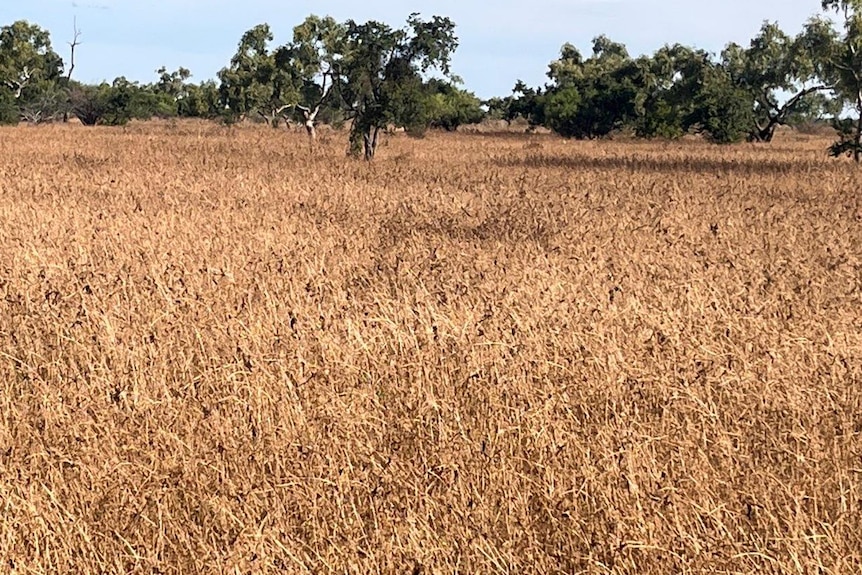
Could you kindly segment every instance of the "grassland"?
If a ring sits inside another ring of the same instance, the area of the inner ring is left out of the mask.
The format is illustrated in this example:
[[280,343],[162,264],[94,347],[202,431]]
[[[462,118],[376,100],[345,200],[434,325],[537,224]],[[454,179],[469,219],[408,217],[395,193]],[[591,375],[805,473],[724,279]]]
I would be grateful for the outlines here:
[[344,158],[344,137],[326,134],[312,156],[301,134],[189,124],[147,124],[124,129],[22,128],[0,130],[0,572],[15,574],[220,574],[749,573],[852,574],[862,570],[862,172],[849,163],[825,158],[826,140],[785,138],[769,146],[712,147],[699,143],[566,142],[552,138],[433,135],[423,140],[389,137],[372,166]]

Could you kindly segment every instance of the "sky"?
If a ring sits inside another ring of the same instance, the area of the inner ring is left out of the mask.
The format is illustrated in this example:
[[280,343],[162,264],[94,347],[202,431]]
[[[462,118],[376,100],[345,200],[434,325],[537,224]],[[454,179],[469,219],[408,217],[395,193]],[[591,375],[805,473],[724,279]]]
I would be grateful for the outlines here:
[[181,66],[191,70],[196,81],[214,78],[219,70],[227,65],[243,32],[262,22],[271,25],[277,46],[291,40],[292,28],[311,14],[334,16],[338,20],[379,20],[399,28],[413,11],[425,17],[448,16],[456,23],[460,45],[453,59],[453,71],[464,80],[464,87],[482,98],[508,95],[518,78],[533,86],[544,86],[549,62],[557,57],[563,43],[570,42],[589,55],[593,37],[603,34],[625,44],[632,55],[651,53],[665,44],[680,43],[718,53],[730,41],[747,45],[765,20],[777,21],[784,31],[796,34],[808,18],[820,11],[820,0],[724,0],[715,3],[702,0],[473,0],[414,0],[408,3],[391,0],[293,0],[0,0],[0,26],[23,19],[49,30],[55,51],[67,59],[75,21],[81,33],[73,77],[86,83],[108,81],[120,76],[143,82],[153,82],[161,65],[173,71]]

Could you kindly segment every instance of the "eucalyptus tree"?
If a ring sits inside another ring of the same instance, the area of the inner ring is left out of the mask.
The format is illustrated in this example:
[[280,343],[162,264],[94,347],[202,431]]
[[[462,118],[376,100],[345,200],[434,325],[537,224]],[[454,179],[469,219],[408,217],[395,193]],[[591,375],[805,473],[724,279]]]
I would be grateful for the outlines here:
[[787,124],[796,112],[807,107],[817,99],[817,95],[831,89],[831,85],[823,80],[821,63],[828,52],[830,44],[824,36],[824,30],[820,22],[811,22],[797,36],[791,36],[780,29],[776,23],[764,22],[760,30],[747,47],[732,43],[727,45],[722,54],[722,63],[735,84],[749,93],[753,109],[753,123],[749,136],[749,140],[767,142],[772,140],[778,126]]
[[296,70],[285,64],[287,59],[283,57],[281,49],[272,50],[269,45],[273,39],[273,35],[268,24],[260,24],[244,33],[238,45],[237,52],[232,58],[228,67],[222,69],[218,75],[220,82],[219,90],[223,104],[229,112],[230,117],[241,119],[253,114],[259,115],[275,128],[284,114],[296,104],[299,94],[299,80],[296,75]]
[[659,49],[650,57],[643,56],[637,60],[643,79],[637,106],[637,116],[634,122],[634,131],[637,136],[647,138],[677,138],[686,133],[695,121],[694,99],[697,92],[703,85],[704,70],[711,66],[710,56],[707,52],[679,44],[666,45]]
[[636,109],[635,134],[644,137],[676,137],[689,132],[701,133],[708,141],[721,144],[732,143],[744,139],[751,129],[753,113],[752,99],[747,91],[735,84],[732,76],[722,63],[716,62],[708,52],[678,44],[659,49],[652,57],[638,59],[641,93],[638,97]]
[[602,35],[593,40],[592,55],[585,59],[573,45],[567,43],[562,47],[560,58],[550,63],[548,75],[553,84],[548,88],[544,101],[544,116],[547,126],[564,137],[592,139],[605,136],[630,124],[636,117],[638,95],[641,91],[644,81],[642,71],[636,61],[630,57],[624,45],[613,41]]
[[278,51],[277,58],[280,66],[293,69],[299,80],[298,98],[296,108],[301,114],[309,139],[313,142],[316,136],[316,126],[320,112],[332,101],[333,88],[341,81],[342,65],[345,48],[347,27],[330,17],[321,17],[312,14],[302,23],[294,28],[292,42]]
[[422,74],[436,71],[450,77],[450,58],[458,46],[454,23],[448,18],[436,16],[426,22],[415,13],[409,17],[405,29],[395,29],[384,23],[373,21],[360,24],[350,20],[346,22],[343,57],[339,59],[339,90],[341,99],[352,122],[350,137],[350,152],[356,155],[363,154],[366,160],[372,160],[376,152],[380,130],[391,124],[409,127],[424,119],[423,84]]
[[[838,139],[831,147],[830,151],[833,156],[850,155],[858,164],[862,159],[862,0],[823,0],[822,5],[824,11],[835,11],[842,19],[843,31],[828,51],[824,60],[824,74],[833,87],[835,93],[853,112],[852,116],[835,119],[834,124],[838,134]],[[826,22],[821,25],[825,28],[830,24]]]
[[0,115],[5,123],[16,123],[25,109],[33,106],[49,92],[54,93],[63,74],[63,60],[52,48],[49,32],[24,20],[20,20],[0,28],[0,109]]

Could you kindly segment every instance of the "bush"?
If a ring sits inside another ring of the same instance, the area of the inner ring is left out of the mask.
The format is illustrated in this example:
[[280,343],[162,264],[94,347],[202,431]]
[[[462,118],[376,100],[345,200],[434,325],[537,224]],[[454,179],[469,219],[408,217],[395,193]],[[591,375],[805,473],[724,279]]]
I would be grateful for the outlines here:
[[20,116],[20,112],[17,101],[11,93],[4,89],[0,89],[0,125],[14,125],[18,124]]

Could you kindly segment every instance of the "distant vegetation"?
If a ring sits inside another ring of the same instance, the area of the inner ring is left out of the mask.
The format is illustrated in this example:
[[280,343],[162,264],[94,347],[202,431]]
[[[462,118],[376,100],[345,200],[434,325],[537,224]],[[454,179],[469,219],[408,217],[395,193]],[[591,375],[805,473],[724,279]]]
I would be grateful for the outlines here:
[[85,125],[121,125],[132,119],[195,117],[231,122],[253,119],[277,126],[292,123],[303,124],[313,140],[318,124],[349,125],[350,152],[372,160],[381,128],[396,127],[418,136],[431,127],[450,130],[487,119],[522,122],[551,129],[565,138],[595,139],[623,132],[644,138],[674,138],[697,132],[712,142],[771,141],[779,126],[832,125],[837,135],[831,154],[862,157],[862,0],[822,0],[822,15],[814,16],[796,34],[787,33],[768,21],[746,47],[731,43],[718,55],[679,44],[668,44],[651,55],[631,56],[624,45],[599,34],[588,57],[571,44],[563,45],[559,58],[549,64],[547,85],[533,88],[518,80],[511,94],[482,102],[449,70],[450,59],[458,45],[454,21],[437,16],[428,21],[412,14],[402,29],[379,22],[339,22],[329,17],[310,16],[294,28],[291,42],[273,47],[270,25],[261,24],[244,33],[232,58],[214,80],[192,83],[192,71],[159,69],[157,80],[147,85],[121,78],[89,86],[73,79],[75,49],[80,36],[76,30],[67,62],[53,49],[48,31],[22,20],[0,29],[0,123],[51,122],[77,117]]

